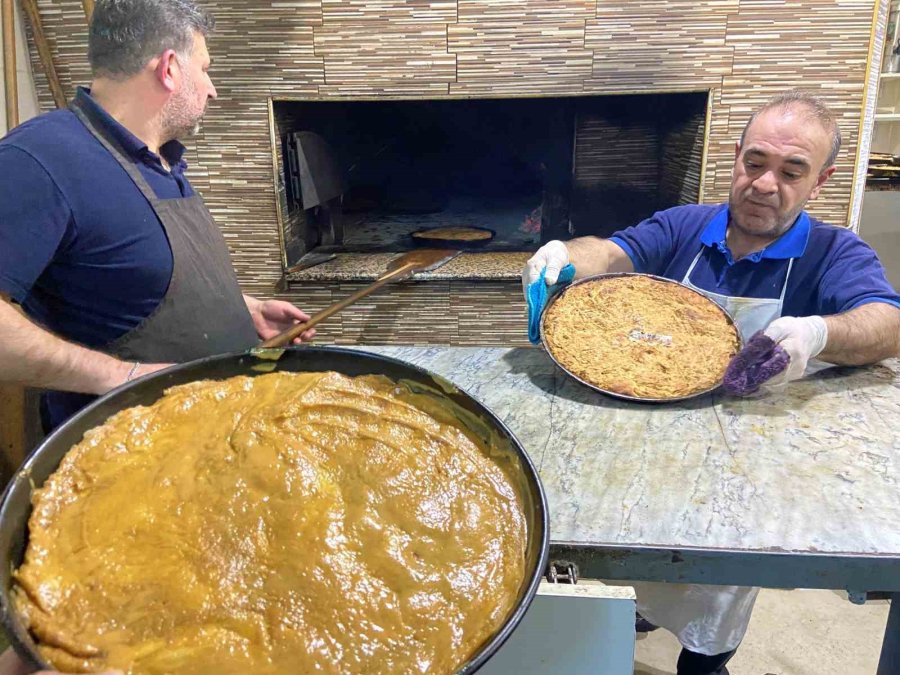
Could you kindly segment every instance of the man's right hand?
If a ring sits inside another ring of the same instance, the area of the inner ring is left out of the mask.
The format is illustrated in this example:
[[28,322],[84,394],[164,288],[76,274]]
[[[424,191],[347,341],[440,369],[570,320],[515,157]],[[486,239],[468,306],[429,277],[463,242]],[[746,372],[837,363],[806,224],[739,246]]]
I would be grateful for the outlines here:
[[549,286],[556,284],[561,270],[570,262],[568,249],[562,241],[555,240],[549,242],[540,248],[527,262],[523,270],[522,276],[523,292],[527,294],[527,289],[529,285],[540,278],[541,271],[546,267],[545,283]]

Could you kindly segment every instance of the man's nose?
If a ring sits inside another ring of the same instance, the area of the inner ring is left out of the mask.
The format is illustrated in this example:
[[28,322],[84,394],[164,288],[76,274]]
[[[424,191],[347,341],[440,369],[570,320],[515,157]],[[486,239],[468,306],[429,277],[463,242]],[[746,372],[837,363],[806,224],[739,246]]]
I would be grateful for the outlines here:
[[753,181],[752,186],[756,191],[762,194],[772,194],[776,192],[778,188],[778,184],[774,172],[770,170],[763,173]]
[[217,92],[215,87],[210,80],[209,95],[208,93],[209,98],[215,100],[217,97]]

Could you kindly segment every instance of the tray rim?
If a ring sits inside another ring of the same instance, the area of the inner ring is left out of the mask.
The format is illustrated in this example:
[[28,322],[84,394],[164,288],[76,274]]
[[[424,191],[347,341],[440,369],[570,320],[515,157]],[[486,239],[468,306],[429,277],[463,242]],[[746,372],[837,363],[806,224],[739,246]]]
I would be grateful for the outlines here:
[[617,399],[643,403],[672,403],[694,399],[717,391],[722,385],[721,381],[714,385],[703,390],[681,396],[668,398],[644,397],[633,396],[605,389],[597,385],[590,383],[573,373],[560,363],[548,345],[545,332],[545,324],[548,311],[565,293],[576,286],[601,280],[622,277],[645,277],[679,286],[699,296],[716,307],[724,316],[735,331],[738,341],[738,348],[736,353],[740,352],[744,345],[742,334],[734,319],[730,313],[704,294],[676,280],[648,273],[630,272],[608,272],[588,276],[574,281],[551,297],[542,310],[539,327],[541,344],[544,350],[555,364],[567,375],[579,383],[600,393]]

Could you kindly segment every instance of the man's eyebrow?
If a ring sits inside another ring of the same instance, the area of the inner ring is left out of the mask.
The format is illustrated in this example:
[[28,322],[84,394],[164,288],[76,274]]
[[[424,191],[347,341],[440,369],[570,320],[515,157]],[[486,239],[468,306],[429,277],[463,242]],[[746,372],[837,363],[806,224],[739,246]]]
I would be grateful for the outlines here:
[[[790,157],[785,160],[785,163],[805,168],[809,168],[811,165],[809,161],[802,157],[796,156],[794,157]],[[746,155],[763,158],[768,157],[768,154],[757,148],[751,148],[746,151]]]

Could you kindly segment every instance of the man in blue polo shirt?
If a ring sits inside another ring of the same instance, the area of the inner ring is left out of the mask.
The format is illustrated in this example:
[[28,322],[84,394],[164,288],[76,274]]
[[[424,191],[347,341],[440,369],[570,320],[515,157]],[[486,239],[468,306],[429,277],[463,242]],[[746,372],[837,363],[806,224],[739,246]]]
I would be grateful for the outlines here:
[[[751,117],[737,146],[728,205],[676,207],[662,212],[605,240],[593,237],[547,243],[528,261],[522,275],[525,289],[544,273],[547,285],[556,284],[560,271],[571,263],[577,278],[608,272],[651,273],[679,281],[703,293],[730,311],[745,339],[761,330],[786,351],[790,359],[787,369],[764,384],[770,390],[802,376],[811,357],[835,364],[861,365],[900,355],[900,297],[892,288],[874,251],[851,231],[812,220],[802,209],[809,199],[814,199],[835,169],[834,162],[840,146],[840,134],[833,115],[819,100],[801,92],[790,92],[773,99]],[[668,584],[637,584],[639,610],[646,620],[675,632],[683,647],[677,666],[679,675],[722,673],[744,635],[758,588]]]
[[261,301],[241,293],[223,237],[185,175],[184,147],[178,140],[195,132],[209,100],[217,96],[207,71],[211,64],[205,39],[213,20],[190,0],[98,0],[92,15],[88,51],[93,75],[91,90],[79,88],[71,106],[27,121],[0,140],[0,370],[0,380],[55,390],[45,397],[45,423],[53,428],[97,395],[168,364],[247,348],[309,317],[286,301]]

